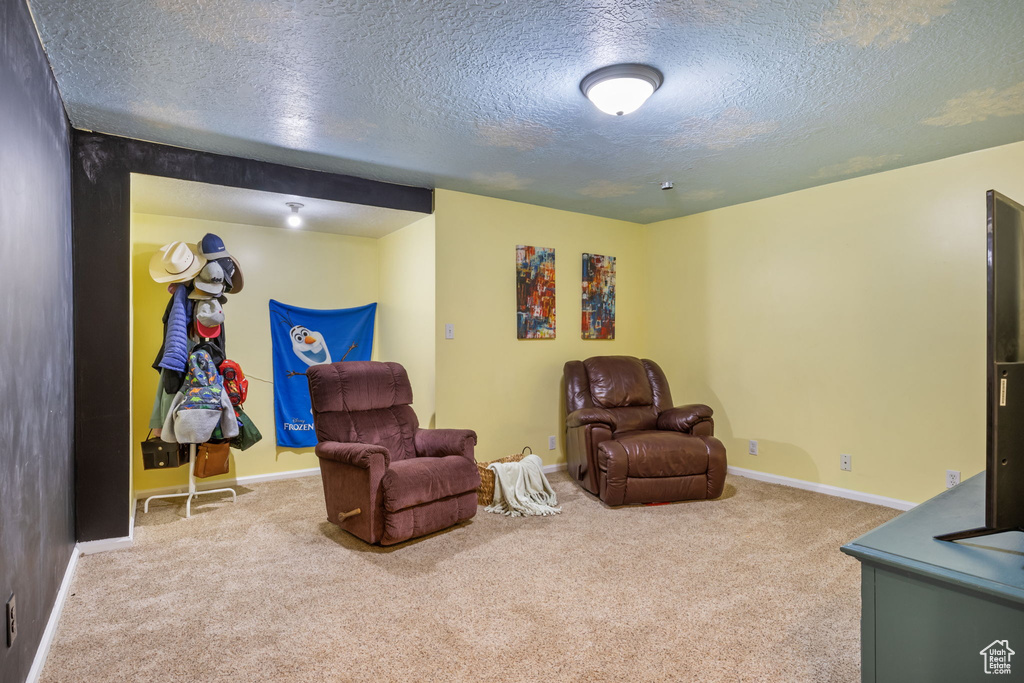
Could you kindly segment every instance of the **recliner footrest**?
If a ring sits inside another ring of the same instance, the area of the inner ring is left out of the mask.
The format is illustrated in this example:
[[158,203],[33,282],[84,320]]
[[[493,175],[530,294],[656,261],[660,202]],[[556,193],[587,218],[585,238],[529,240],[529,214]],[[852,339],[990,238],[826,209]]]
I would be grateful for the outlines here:
[[475,516],[477,509],[476,488],[472,491],[393,512],[384,512],[384,530],[380,541],[382,545],[391,545],[441,530]]
[[393,462],[382,479],[383,505],[386,512],[395,512],[469,492],[475,493],[480,480],[475,463],[460,455],[439,457],[418,457]]

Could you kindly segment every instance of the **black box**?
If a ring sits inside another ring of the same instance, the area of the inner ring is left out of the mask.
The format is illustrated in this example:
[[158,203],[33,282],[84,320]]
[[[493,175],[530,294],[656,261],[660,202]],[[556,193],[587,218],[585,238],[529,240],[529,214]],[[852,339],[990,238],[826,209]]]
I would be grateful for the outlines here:
[[143,460],[144,469],[161,469],[178,467],[189,463],[188,447],[180,444],[167,443],[157,438],[147,440],[142,444]]

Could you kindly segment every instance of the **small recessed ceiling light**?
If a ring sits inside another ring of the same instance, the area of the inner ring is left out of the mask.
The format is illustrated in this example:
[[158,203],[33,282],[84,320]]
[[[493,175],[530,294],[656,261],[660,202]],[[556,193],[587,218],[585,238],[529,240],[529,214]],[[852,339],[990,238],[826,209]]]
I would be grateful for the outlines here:
[[650,66],[639,64],[618,64],[601,68],[587,75],[580,83],[580,88],[584,95],[600,110],[611,115],[621,116],[635,111],[659,88],[663,81],[661,72]]
[[299,214],[299,209],[305,205],[297,202],[287,202],[286,206],[290,207],[292,212],[287,219],[287,224],[293,228],[299,228],[302,224],[302,219]]

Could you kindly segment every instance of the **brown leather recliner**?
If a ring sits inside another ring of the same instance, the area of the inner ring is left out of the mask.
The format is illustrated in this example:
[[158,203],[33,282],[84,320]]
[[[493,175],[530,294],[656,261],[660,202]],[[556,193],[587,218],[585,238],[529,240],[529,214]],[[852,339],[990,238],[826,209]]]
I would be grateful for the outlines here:
[[420,429],[411,405],[413,397],[407,373],[400,364],[391,362],[353,361],[311,366],[307,371],[316,433],[319,441],[314,452],[319,457],[329,520],[368,543],[390,545],[438,531],[475,516],[480,478],[474,459],[475,431],[450,429]]
[[585,488],[609,505],[718,498],[723,491],[727,468],[725,447],[713,435],[712,409],[708,405],[696,404],[673,407],[668,382],[661,368],[654,361],[625,356],[598,356],[582,361],[569,361],[564,366],[566,389],[567,462],[569,474]]

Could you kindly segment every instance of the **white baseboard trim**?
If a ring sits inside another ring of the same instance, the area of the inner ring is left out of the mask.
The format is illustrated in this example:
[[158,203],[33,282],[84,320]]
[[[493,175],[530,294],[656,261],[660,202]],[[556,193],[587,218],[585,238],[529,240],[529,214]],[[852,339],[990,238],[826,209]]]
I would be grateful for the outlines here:
[[543,466],[542,470],[546,474],[567,470],[567,463],[558,463],[556,464]]
[[[315,476],[319,476],[320,472],[319,467],[266,474],[250,475],[228,479],[220,479],[208,482],[197,483],[197,490],[215,489],[231,486],[252,484],[270,481]],[[185,492],[189,489],[187,484],[182,485],[156,488],[136,491],[135,496],[136,501],[145,499],[150,496]]]
[[79,550],[82,555],[88,555],[133,547],[133,532],[130,535],[122,537],[103,539],[79,543]]
[[74,547],[63,577],[62,581],[52,608],[25,683],[36,683],[40,677],[57,630],[60,618],[73,580],[79,557],[82,553],[78,543]]
[[728,466],[728,473],[734,475],[819,493],[902,510],[908,510],[916,506],[915,503],[858,491],[776,475],[738,467]]

